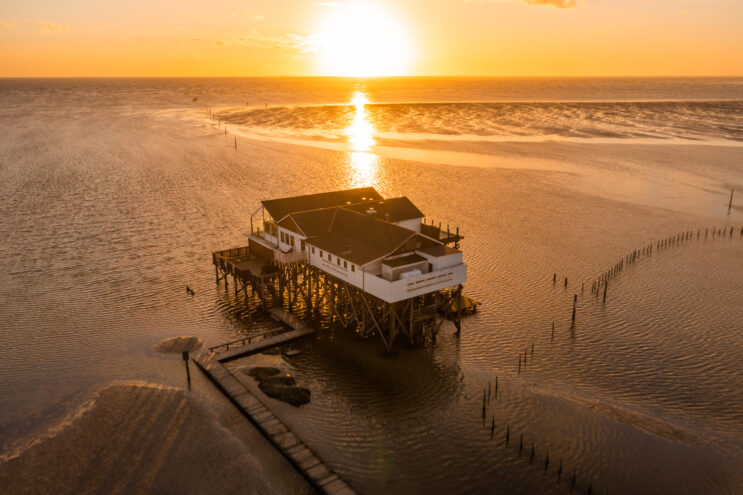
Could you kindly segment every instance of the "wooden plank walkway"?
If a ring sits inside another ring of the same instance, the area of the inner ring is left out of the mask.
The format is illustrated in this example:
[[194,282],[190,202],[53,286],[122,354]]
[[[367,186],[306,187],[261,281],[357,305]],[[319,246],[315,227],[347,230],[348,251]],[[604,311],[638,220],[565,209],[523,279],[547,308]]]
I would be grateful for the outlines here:
[[225,362],[253,354],[264,350],[308,335],[314,334],[315,330],[310,327],[300,329],[295,329],[276,334],[270,337],[264,338],[256,342],[246,343],[245,345],[232,348],[224,352],[218,354],[218,361]]
[[205,374],[256,427],[318,491],[331,495],[351,495],[355,493],[348,484],[344,481],[295,435],[290,430],[287,426],[237,379],[220,360],[218,355],[212,353],[204,352],[192,359]]
[[[228,348],[218,354],[218,360],[223,363],[228,361],[247,356],[290,341],[296,339],[316,333],[315,329],[307,325],[295,316],[281,308],[273,307],[267,310],[276,320],[281,321],[294,329],[276,334],[273,331],[265,332],[267,335],[260,334],[255,337],[263,337],[262,339],[252,342],[249,337],[232,342]],[[210,348],[216,351],[225,344]],[[246,342],[243,344],[238,343],[242,340]]]
[[352,495],[356,492],[344,481],[295,435],[290,430],[285,424],[226,367],[224,363],[295,339],[314,334],[315,330],[302,322],[294,316],[280,308],[271,308],[267,310],[278,320],[282,321],[294,329],[266,337],[256,342],[247,343],[243,346],[229,349],[223,352],[205,351],[192,358],[199,368],[257,428],[319,492],[331,495]]

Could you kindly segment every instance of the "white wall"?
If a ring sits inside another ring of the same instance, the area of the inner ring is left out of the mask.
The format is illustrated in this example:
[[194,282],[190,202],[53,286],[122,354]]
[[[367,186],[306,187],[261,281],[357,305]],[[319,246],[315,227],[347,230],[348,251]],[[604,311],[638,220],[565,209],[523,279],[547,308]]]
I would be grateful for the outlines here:
[[[418,277],[393,281],[384,280],[381,276],[382,272],[382,265],[381,261],[369,264],[364,271],[357,264],[355,272],[351,269],[352,264],[346,260],[348,267],[344,268],[342,259],[339,267],[336,256],[332,254],[332,260],[328,261],[328,253],[324,251],[321,259],[319,248],[315,247],[315,254],[312,253],[312,246],[307,245],[307,261],[314,266],[371,294],[387,302],[396,302],[462,284],[466,282],[467,272],[467,265],[461,263],[462,257],[462,252],[444,256],[441,263],[449,266],[422,275]],[[452,263],[459,261],[451,266],[447,263]]]
[[364,290],[369,293],[387,302],[396,302],[461,284],[466,283],[467,265],[461,264],[460,265],[422,275],[418,277],[391,282],[366,273]]
[[440,270],[462,264],[463,262],[463,253],[459,252],[443,256],[433,256],[421,251],[416,251],[416,253],[426,258],[432,266],[432,271]]
[[[332,255],[332,260],[328,260],[328,253],[324,251],[322,257],[320,257],[320,249],[315,247],[314,255],[312,252],[313,246],[307,245],[306,249],[307,259],[309,263],[342,280],[346,281],[359,288],[363,288],[363,279],[364,275],[360,266],[352,263],[340,257],[340,266],[338,263],[338,256]],[[344,268],[344,261],[346,264]]]
[[[306,238],[287,229],[278,226],[278,244],[279,248],[283,251],[288,251],[291,247],[295,247],[296,251],[301,251],[301,240],[307,239]],[[294,246],[286,242],[281,242],[281,232],[284,232],[285,235],[294,236]]]

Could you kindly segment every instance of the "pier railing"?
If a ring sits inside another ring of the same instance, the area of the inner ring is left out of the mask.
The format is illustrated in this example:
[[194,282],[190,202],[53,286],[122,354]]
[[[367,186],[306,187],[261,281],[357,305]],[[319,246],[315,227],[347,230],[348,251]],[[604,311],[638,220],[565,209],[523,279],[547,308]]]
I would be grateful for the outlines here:
[[259,340],[267,338],[268,336],[280,333],[286,330],[284,327],[276,327],[276,328],[249,336],[220,344],[209,348],[209,352],[223,352],[229,350],[231,346],[232,348],[245,346],[255,340]]
[[218,259],[240,258],[249,257],[249,246],[244,246],[246,247],[241,247],[218,251],[212,253],[213,259],[213,264],[217,264]]

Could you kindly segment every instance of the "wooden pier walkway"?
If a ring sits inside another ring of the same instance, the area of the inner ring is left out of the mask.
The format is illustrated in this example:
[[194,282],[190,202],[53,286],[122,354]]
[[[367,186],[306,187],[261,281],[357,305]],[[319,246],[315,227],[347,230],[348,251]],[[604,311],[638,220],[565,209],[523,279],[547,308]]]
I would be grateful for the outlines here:
[[225,366],[224,362],[240,357],[314,333],[314,329],[302,323],[293,316],[279,308],[268,309],[276,317],[294,328],[277,334],[283,327],[272,330],[263,334],[274,334],[253,342],[248,342],[241,346],[230,349],[235,343],[228,343],[228,349],[223,352],[214,352],[224,346],[217,346],[194,357],[194,362],[205,374],[255,426],[319,492],[331,495],[352,495],[356,492],[344,481],[295,435],[291,431],[284,423]]
[[[226,344],[231,346],[218,354],[218,360],[223,363],[259,352],[271,347],[277,346],[296,339],[310,335],[315,333],[315,330],[310,327],[305,326],[305,328],[298,328],[278,333],[283,327],[267,333],[274,333],[270,337],[263,334],[243,339]],[[264,337],[254,343],[248,340],[256,337]],[[210,351],[214,352],[217,348],[211,348]],[[244,341],[242,345],[238,343]]]

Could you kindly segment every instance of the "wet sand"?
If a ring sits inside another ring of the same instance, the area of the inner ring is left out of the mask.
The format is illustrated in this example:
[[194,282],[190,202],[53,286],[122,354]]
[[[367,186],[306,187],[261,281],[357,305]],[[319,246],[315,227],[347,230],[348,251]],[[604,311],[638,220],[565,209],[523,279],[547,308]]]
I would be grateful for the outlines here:
[[[205,406],[203,399],[184,390],[151,386],[115,385],[99,391],[93,406],[55,436],[39,443],[15,458],[0,464],[0,485],[4,494],[43,493],[55,494],[172,493],[186,494],[209,493],[311,493],[303,480],[287,464],[259,455],[256,448],[246,444],[219,423],[216,416]],[[282,470],[285,476],[266,478],[266,471]]]

